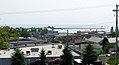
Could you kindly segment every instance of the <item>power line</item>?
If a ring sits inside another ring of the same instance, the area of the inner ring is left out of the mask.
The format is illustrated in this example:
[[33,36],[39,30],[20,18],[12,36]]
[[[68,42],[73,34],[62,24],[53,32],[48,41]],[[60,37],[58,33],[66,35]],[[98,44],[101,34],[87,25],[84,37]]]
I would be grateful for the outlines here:
[[16,12],[10,12],[0,13],[0,15],[5,15],[18,14],[24,14],[37,13],[41,13],[50,12],[54,12],[67,11],[71,11],[78,10],[89,9],[96,8],[109,7],[113,5],[109,4],[106,4],[108,5],[103,5],[93,6],[80,8],[73,8],[63,9],[59,9],[47,10],[35,11],[28,11]]

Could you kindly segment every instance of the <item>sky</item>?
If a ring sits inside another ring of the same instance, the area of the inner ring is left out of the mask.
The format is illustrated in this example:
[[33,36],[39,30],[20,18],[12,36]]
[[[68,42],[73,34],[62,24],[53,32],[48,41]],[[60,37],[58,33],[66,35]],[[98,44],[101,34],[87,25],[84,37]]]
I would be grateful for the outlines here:
[[115,12],[111,11],[117,7],[115,7],[119,2],[119,1],[115,0],[0,0],[0,24],[2,25],[19,24],[23,25],[24,24],[57,24],[70,24],[87,25],[105,25],[114,26],[115,24],[115,16],[114,18]]

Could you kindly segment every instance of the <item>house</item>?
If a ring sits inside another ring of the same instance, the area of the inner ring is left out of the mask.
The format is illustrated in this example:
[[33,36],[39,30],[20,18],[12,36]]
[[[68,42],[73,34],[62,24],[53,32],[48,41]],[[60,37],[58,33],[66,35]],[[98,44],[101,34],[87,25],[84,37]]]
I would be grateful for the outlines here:
[[19,41],[13,41],[9,42],[10,47],[13,48],[14,46],[18,44],[19,45],[22,47],[27,46],[34,46],[39,45],[44,42],[43,41],[43,40],[38,39],[31,37],[27,38],[19,38]]
[[75,43],[69,43],[71,48],[74,49],[74,50],[80,52],[78,53],[83,53],[83,50],[84,52],[86,45],[87,47],[87,44],[91,42],[91,44],[94,48],[94,50],[98,53],[100,53],[102,49],[102,46],[100,44],[103,39],[104,38],[95,37],[91,37],[88,39],[84,38],[86,39],[77,39],[73,42]]
[[103,39],[103,38],[96,37],[92,37],[88,39],[86,39],[87,43],[85,44],[81,44],[81,51],[82,53],[85,48],[88,42],[91,42],[91,44],[94,48],[94,51],[95,49],[97,53],[100,53],[101,49],[102,51],[102,46],[100,44]]

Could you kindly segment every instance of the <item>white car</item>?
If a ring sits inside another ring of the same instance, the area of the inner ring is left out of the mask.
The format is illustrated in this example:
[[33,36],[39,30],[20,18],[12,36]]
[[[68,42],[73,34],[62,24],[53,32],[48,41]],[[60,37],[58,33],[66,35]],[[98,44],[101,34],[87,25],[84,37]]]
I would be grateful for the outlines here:
[[[112,52],[109,54],[114,55],[116,54],[116,52]],[[118,53],[119,55],[119,52],[117,52]]]
[[111,56],[111,54],[106,54],[106,58],[107,57]]

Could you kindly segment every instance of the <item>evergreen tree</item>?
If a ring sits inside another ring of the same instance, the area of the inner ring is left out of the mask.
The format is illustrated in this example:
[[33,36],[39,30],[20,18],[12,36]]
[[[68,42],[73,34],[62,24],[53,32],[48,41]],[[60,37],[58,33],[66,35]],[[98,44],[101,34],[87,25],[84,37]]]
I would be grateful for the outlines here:
[[113,33],[114,31],[113,27],[111,27],[110,32]]
[[102,45],[102,50],[106,53],[108,53],[109,49],[110,48],[108,39],[105,37],[104,38],[101,45]]
[[14,53],[12,54],[11,61],[12,62],[11,65],[26,65],[25,58],[23,53],[20,49],[16,48]]
[[85,63],[85,65],[88,64],[89,65],[94,63],[97,59],[97,55],[95,51],[94,50],[93,46],[89,43],[86,47],[85,50],[84,50],[82,55],[83,57],[82,61],[84,65]]
[[61,56],[62,60],[62,61],[61,65],[72,65],[73,61],[73,56],[71,52],[71,49],[69,49],[68,45],[66,45],[63,51],[63,55]]
[[46,60],[45,50],[43,48],[40,53],[40,59],[41,59],[39,64],[42,65],[46,65],[45,59]]

